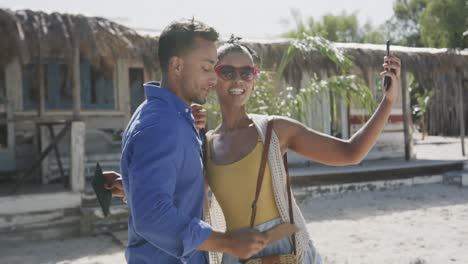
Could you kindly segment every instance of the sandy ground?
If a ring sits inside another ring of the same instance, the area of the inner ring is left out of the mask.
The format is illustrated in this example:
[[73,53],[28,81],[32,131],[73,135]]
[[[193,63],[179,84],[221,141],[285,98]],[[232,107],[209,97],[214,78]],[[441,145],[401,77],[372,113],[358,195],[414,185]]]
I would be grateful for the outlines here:
[[96,237],[85,237],[77,239],[73,239],[56,241],[24,242],[17,242],[5,244],[0,242],[0,263],[5,264],[51,264],[55,263],[64,264],[96,264],[100,263],[113,264],[126,263],[124,257],[124,248],[109,236],[98,236]]
[[[409,263],[414,264],[437,263],[468,263],[468,188],[435,184],[428,184],[383,191],[349,193],[304,199],[300,206],[306,218],[309,232],[325,263],[353,264],[358,263]],[[0,243],[0,264],[47,264],[51,263],[70,264],[116,264],[125,263],[124,249],[118,240],[110,236],[98,236],[58,241]],[[467,158],[461,156],[461,146],[458,138],[431,137],[421,142],[416,135],[414,149],[418,159],[439,159],[458,160]],[[120,232],[117,237],[125,233]]]
[[[301,205],[307,221],[307,226],[316,246],[327,263],[468,263],[468,188],[435,184],[429,184],[376,192],[360,192],[306,199]],[[100,236],[60,241],[50,241],[31,243],[16,243],[0,244],[0,263],[10,264],[43,263],[79,264],[92,263],[125,263],[122,246],[113,238],[106,236]]]
[[468,263],[468,188],[435,184],[430,184],[376,192],[362,192],[309,199],[303,202],[302,208],[308,223],[308,229],[319,251],[327,263]]
[[459,137],[426,136],[424,140],[420,139],[422,138],[420,133],[415,133],[413,136],[413,150],[417,159],[444,160],[468,160],[468,136],[465,136],[464,144],[465,146],[465,155],[467,156],[462,156],[462,152],[461,141]]

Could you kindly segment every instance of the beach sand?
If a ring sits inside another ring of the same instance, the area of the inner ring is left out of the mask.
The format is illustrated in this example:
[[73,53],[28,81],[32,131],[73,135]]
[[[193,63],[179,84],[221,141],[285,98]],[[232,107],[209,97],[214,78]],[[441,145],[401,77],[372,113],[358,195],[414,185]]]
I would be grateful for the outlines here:
[[306,199],[301,205],[307,221],[308,230],[325,263],[468,263],[468,188],[435,184],[428,184],[383,191],[367,192],[360,192]]
[[[427,184],[382,191],[357,192],[344,194],[307,198],[300,204],[307,221],[307,227],[316,246],[326,263],[411,263],[415,264],[430,263],[468,263],[468,188],[438,184]],[[0,263],[16,264],[35,263],[86,264],[90,263],[116,264],[125,263],[123,246],[109,235],[56,241],[0,243]]]

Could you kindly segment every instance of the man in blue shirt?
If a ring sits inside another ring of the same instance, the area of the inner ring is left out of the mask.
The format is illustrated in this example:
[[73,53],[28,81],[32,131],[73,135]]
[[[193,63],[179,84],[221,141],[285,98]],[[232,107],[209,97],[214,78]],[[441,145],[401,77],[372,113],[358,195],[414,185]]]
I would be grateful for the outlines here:
[[200,136],[194,122],[189,103],[204,104],[210,89],[216,84],[217,78],[214,69],[217,58],[215,43],[219,34],[212,28],[193,19],[189,21],[180,21],[170,24],[160,35],[158,52],[162,73],[162,83],[151,82],[144,85],[147,100],[141,104],[132,117],[123,135],[121,165],[122,179],[129,208],[129,221],[128,226],[129,242],[126,254],[128,263],[207,263],[206,255],[202,251],[224,252],[242,258],[247,258],[264,248],[267,241],[266,235],[252,229],[242,229],[227,233],[220,233],[212,230],[210,226],[201,220],[204,194],[204,182],[201,143]]

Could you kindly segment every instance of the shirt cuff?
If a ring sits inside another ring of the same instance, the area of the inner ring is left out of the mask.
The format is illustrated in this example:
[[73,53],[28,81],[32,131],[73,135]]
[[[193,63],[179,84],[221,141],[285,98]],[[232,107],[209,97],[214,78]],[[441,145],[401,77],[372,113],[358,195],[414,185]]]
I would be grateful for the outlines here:
[[183,255],[182,259],[188,260],[193,254],[200,246],[202,244],[206,241],[213,230],[210,225],[198,219],[192,219],[187,227],[182,234],[183,250]]

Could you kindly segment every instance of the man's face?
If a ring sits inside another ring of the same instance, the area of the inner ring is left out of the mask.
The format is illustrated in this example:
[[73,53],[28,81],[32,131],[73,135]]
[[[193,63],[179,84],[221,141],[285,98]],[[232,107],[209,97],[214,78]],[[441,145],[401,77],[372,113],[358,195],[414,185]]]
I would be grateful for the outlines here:
[[185,99],[192,103],[203,104],[206,102],[209,91],[214,87],[217,81],[217,76],[214,70],[215,63],[217,62],[217,52],[215,42],[203,39],[204,38],[195,38],[192,49],[182,56],[183,62],[183,67],[181,76],[182,92]]

